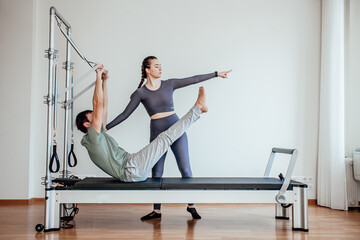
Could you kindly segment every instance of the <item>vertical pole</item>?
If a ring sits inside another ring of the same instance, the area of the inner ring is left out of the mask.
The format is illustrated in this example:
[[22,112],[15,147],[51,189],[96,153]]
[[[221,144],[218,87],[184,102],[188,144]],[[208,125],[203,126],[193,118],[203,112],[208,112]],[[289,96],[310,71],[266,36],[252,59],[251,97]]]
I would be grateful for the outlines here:
[[[63,176],[64,178],[68,178],[68,167],[67,163],[68,149],[68,140],[69,116],[69,112],[70,106],[65,106],[65,110],[64,131],[64,144],[63,165]],[[68,40],[67,42],[67,46],[66,61],[65,65],[66,73],[66,79],[65,88],[66,88],[70,85],[71,71],[71,46]],[[69,91],[66,91],[65,96],[65,100],[66,104],[69,101],[70,97]],[[70,38],[71,35],[71,28],[67,28],[67,33]]]
[[[54,119],[53,121],[54,125],[53,129],[56,133],[57,125],[57,108],[58,90],[58,61],[57,56],[55,56],[54,67],[54,73],[55,75],[53,79],[54,88],[53,93],[54,91],[54,97],[55,101],[54,108],[54,115],[53,113]],[[56,55],[56,51],[55,49],[55,53]]]
[[50,12],[50,27],[48,56],[49,60],[48,79],[48,90],[47,103],[48,107],[47,124],[47,138],[46,161],[46,165],[45,188],[45,197],[46,201],[45,208],[45,230],[52,229],[52,224],[50,218],[48,217],[51,206],[49,205],[51,201],[49,195],[51,191],[51,186],[52,182],[51,177],[51,173],[49,170],[49,165],[51,157],[52,147],[53,125],[53,106],[58,101],[54,99],[53,86],[53,80],[54,58],[55,53],[54,44],[54,35],[55,13],[55,9],[51,7]]
[[289,220],[289,210],[288,206],[287,208],[281,206],[281,204],[277,203],[275,205],[275,218],[278,219],[282,219]]
[[[67,158],[69,153],[68,149],[69,145],[68,142],[69,136],[68,138],[69,118],[69,111],[70,107],[69,105],[65,105],[64,110],[65,110],[64,119],[64,144],[63,165],[63,178],[69,178],[68,169],[68,165]],[[71,46],[68,40],[67,42],[66,61],[64,65],[65,65],[66,75],[65,88],[66,88],[70,85],[71,71]],[[65,209],[62,204],[60,207],[61,217],[67,216],[66,209]],[[65,103],[69,102],[70,96],[69,91],[65,91]],[[71,36],[71,28],[67,28],[67,34],[70,38]],[[69,207],[70,207],[68,203],[64,206]]]
[[47,127],[47,138],[46,161],[46,174],[45,178],[46,188],[50,188],[51,186],[51,173],[49,170],[49,163],[51,158],[52,146],[53,123],[53,105],[55,104],[56,100],[55,98],[54,100],[53,85],[53,81],[54,59],[55,52],[54,47],[54,16],[51,11],[50,14],[50,29],[49,44],[48,55],[49,59],[48,78],[48,91],[47,100],[48,104]]
[[292,215],[292,225],[293,230],[302,231],[308,232],[308,189],[306,185],[306,187],[298,186],[293,186],[294,195],[294,199]]
[[55,189],[50,190],[46,191],[47,195],[46,202],[46,211],[45,216],[46,220],[45,225],[44,232],[55,231],[59,231],[60,229],[60,207],[59,198],[58,194]]

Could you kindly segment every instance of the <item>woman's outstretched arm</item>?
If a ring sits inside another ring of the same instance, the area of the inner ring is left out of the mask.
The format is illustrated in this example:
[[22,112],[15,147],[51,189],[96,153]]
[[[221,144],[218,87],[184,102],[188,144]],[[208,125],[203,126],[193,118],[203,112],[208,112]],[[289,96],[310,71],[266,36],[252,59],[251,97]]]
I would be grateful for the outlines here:
[[173,89],[176,90],[174,89],[185,87],[194,84],[202,82],[213,78],[218,77],[227,78],[227,74],[233,70],[228,70],[230,71],[218,72],[220,73],[216,72],[207,74],[198,75],[186,78],[169,79],[169,81],[171,81],[173,85]]
[[135,109],[139,106],[141,99],[138,92],[135,91],[131,97],[131,99],[124,111],[116,117],[116,118],[106,125],[106,129],[109,130],[119,124],[125,120],[133,113]]

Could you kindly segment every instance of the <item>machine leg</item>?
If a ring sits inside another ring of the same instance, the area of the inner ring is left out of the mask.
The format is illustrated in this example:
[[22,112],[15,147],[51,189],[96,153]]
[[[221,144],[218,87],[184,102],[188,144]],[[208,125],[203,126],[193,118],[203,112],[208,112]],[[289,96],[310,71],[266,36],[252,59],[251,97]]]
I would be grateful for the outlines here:
[[294,199],[292,215],[292,229],[296,231],[303,231],[308,232],[308,188],[306,187],[299,187],[295,186],[293,187],[294,195]]
[[287,207],[283,207],[281,204],[277,203],[275,205],[275,217],[276,219],[280,219],[289,220],[289,208]]
[[58,197],[58,195],[55,190],[51,189],[46,189],[45,206],[45,225],[44,232],[55,231],[59,231],[60,229],[60,205]]

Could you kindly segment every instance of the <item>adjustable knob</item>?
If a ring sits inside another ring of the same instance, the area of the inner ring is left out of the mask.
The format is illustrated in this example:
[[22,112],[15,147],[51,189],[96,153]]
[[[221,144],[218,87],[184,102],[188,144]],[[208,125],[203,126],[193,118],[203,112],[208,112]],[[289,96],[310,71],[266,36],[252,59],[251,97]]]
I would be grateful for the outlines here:
[[281,204],[284,203],[285,203],[286,199],[284,195],[279,193],[278,196],[277,194],[275,198],[277,202]]

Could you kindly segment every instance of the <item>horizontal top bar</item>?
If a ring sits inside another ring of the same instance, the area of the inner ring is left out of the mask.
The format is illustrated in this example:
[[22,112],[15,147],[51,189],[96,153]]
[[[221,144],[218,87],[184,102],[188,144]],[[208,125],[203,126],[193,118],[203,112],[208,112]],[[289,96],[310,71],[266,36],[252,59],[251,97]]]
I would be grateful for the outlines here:
[[65,25],[69,30],[71,27],[71,26],[65,19],[56,9],[56,8],[52,6],[50,9],[50,15],[56,15]]
[[296,149],[292,149],[278,148],[273,148],[272,151],[274,153],[280,153],[289,154],[293,154]]

